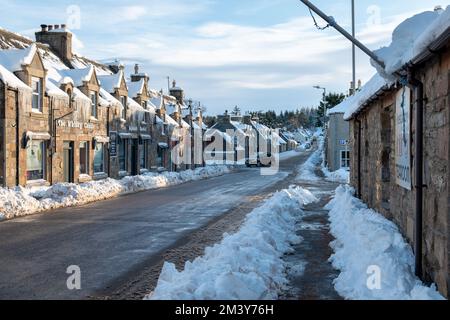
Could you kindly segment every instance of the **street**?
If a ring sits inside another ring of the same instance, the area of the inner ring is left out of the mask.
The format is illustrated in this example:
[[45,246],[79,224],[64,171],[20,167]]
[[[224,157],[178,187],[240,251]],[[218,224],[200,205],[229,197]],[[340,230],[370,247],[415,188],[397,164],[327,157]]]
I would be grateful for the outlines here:
[[[134,293],[132,289],[120,290],[153,266],[161,264],[161,256],[167,249],[180,247],[200,228],[216,224],[215,235],[202,240],[195,254],[200,256],[205,247],[219,241],[222,233],[239,227],[239,223],[248,212],[272,192],[287,187],[292,181],[296,167],[306,160],[312,152],[302,152],[297,156],[281,162],[280,172],[273,176],[261,176],[258,168],[242,168],[223,176],[162,189],[129,195],[80,207],[68,208],[12,220],[0,223],[0,255],[2,259],[2,271],[0,275],[0,299],[76,299],[99,298],[141,298],[145,292]],[[68,290],[66,284],[67,277],[66,270],[71,264],[81,268],[81,290]],[[139,286],[146,281],[150,283],[152,279],[141,279]]]

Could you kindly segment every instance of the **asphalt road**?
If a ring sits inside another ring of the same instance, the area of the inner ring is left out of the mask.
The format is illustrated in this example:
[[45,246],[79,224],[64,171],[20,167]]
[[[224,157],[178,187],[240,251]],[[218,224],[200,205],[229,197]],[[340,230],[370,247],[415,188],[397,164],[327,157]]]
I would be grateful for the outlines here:
[[[280,170],[276,175],[262,176],[257,168],[242,168],[223,176],[201,181],[197,181],[162,189],[138,193],[79,207],[63,209],[7,221],[0,223],[0,299],[85,299],[105,289],[108,285],[165,248],[169,247],[190,233],[206,225],[245,201],[245,197],[257,195],[264,189],[284,179],[293,171],[295,167],[306,159],[309,153],[305,153],[293,158],[281,162]],[[67,268],[73,265],[79,266],[81,271],[81,290],[68,290],[66,283],[69,276],[66,272]]]

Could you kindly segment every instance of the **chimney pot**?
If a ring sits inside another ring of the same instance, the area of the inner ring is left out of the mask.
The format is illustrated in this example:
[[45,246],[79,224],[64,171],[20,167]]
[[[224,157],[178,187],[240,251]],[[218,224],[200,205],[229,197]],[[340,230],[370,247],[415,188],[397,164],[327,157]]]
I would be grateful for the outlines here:
[[42,31],[41,29],[42,32],[46,32],[48,27],[46,24],[41,24],[41,27]]
[[53,29],[53,25],[49,25],[48,27],[48,31],[52,31]]
[[135,64],[135,74],[138,74],[139,72],[139,64]]
[[54,28],[55,30],[60,28],[60,25],[56,24],[55,23]]
[[61,28],[65,30],[67,26],[66,24],[61,24]]

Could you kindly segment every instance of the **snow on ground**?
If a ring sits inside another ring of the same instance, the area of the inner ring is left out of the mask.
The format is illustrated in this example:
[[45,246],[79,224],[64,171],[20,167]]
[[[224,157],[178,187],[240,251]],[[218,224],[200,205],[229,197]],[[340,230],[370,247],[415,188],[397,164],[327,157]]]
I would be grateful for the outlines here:
[[285,160],[298,156],[302,153],[302,150],[299,148],[297,148],[297,149],[284,152],[279,154],[279,160]]
[[322,152],[321,148],[319,148],[300,166],[298,176],[296,177],[296,181],[317,181],[321,179],[322,178],[318,177],[315,173],[317,166],[321,163],[322,159]]
[[325,179],[332,182],[345,183],[343,184],[349,183],[350,175],[349,169],[345,168],[342,168],[338,170],[333,172],[329,171],[327,167],[322,167],[322,170],[326,178]]
[[165,262],[155,291],[146,298],[154,300],[260,300],[277,299],[280,288],[287,284],[286,273],[286,263],[281,259],[283,255],[293,251],[291,245],[297,243],[302,240],[296,235],[296,224],[303,216],[302,206],[318,200],[308,191],[299,187],[293,187],[276,193],[261,206],[251,212],[238,232],[232,235],[225,234],[222,242],[206,249],[204,256],[198,258],[192,262],[187,262],[183,271],[177,271],[175,265]]
[[[335,268],[341,271],[340,275],[334,281],[336,291],[347,299],[363,300],[382,299],[402,300],[411,299],[415,300],[428,299],[444,299],[436,290],[434,285],[430,288],[424,285],[414,274],[414,256],[411,248],[403,238],[395,224],[373,210],[369,209],[358,199],[353,196],[354,190],[347,186],[340,186],[336,191],[335,197],[326,207],[329,211],[331,233],[337,239],[330,244],[335,253],[331,256],[330,260]],[[379,287],[373,272],[379,270],[381,274]]]
[[230,168],[226,166],[208,166],[182,172],[148,173],[143,175],[126,177],[121,180],[107,179],[79,184],[59,183],[50,187],[34,188],[29,188],[17,187],[12,189],[6,188],[0,188],[0,220],[33,214],[47,210],[84,204],[115,197],[121,194],[130,193],[176,185],[190,181],[199,180],[222,175],[230,172]]

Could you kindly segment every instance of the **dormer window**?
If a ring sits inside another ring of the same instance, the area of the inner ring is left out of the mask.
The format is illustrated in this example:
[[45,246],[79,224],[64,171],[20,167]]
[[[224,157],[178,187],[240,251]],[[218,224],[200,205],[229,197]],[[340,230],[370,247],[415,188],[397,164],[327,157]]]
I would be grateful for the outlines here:
[[32,96],[32,111],[38,112],[42,112],[42,78],[32,77],[32,91],[33,89]]
[[95,118],[97,118],[98,114],[98,102],[97,93],[93,91],[90,92],[91,104],[91,116]]
[[142,103],[142,107],[145,109],[147,109],[147,105],[148,105],[147,101],[143,101]]
[[122,118],[125,119],[127,118],[127,100],[125,96],[121,96],[120,99],[120,101],[123,107],[122,112]]

